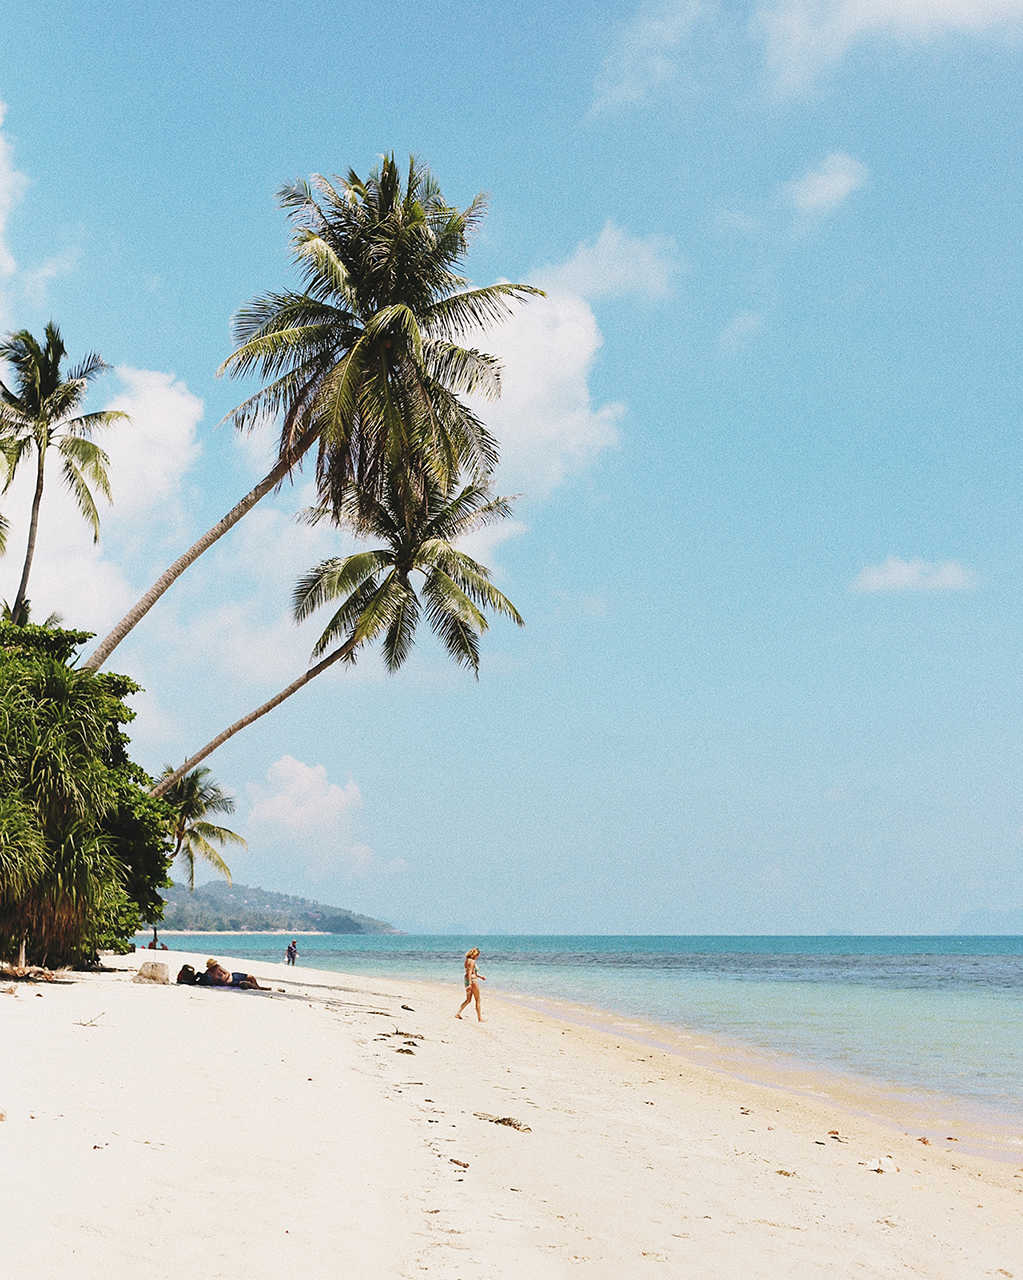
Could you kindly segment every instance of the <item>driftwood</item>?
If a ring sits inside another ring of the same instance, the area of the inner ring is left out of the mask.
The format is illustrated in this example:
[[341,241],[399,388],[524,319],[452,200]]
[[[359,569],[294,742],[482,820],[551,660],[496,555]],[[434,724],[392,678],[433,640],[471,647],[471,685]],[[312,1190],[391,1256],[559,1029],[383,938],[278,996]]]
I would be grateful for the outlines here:
[[58,973],[45,967],[36,965],[21,967],[16,965],[4,964],[0,966],[0,979],[20,981],[38,981],[53,982],[58,980]]
[[510,1116],[498,1117],[488,1113],[474,1112],[476,1118],[496,1124],[513,1128],[518,1131],[527,1133],[532,1132],[530,1126]]

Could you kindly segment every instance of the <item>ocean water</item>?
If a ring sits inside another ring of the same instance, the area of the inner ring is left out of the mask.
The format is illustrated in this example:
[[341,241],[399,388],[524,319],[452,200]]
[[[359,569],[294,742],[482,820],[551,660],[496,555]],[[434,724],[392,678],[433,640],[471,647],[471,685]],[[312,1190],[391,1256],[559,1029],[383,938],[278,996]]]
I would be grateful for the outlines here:
[[[451,937],[402,935],[321,935],[299,937],[299,964],[336,971],[450,981],[454,998],[461,992],[463,952],[472,944],[481,947],[480,970],[488,976],[483,990],[566,1000],[691,1031],[710,1033],[794,1059],[914,1089],[935,1091],[992,1108],[1023,1128],[1023,937],[738,937],[537,936]],[[220,935],[166,935],[169,947],[268,961],[282,961],[287,939],[275,934]]]

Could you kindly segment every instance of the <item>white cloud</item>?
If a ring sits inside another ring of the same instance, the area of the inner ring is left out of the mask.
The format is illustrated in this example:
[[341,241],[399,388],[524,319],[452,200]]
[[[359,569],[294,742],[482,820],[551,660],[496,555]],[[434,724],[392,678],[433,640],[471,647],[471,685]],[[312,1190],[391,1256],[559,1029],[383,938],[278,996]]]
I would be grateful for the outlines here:
[[[0,134],[0,276],[10,276],[15,270],[16,265],[6,241],[6,229],[8,218],[24,192],[28,181],[26,176],[17,170],[14,164],[11,146],[1,131]],[[0,102],[0,130],[4,123],[7,107],[5,103]]]
[[825,215],[835,210],[852,194],[864,184],[868,175],[867,167],[860,161],[844,152],[833,152],[826,156],[819,166],[802,177],[787,184],[785,190],[788,199],[799,212],[808,215]]
[[309,832],[334,826],[361,806],[362,798],[357,784],[351,778],[343,788],[329,781],[326,768],[322,764],[310,765],[286,754],[269,766],[266,776],[266,784],[250,783],[247,788],[251,804],[250,822],[267,823],[295,832]]
[[589,299],[632,294],[652,299],[669,295],[671,278],[679,267],[677,247],[672,237],[657,234],[641,237],[631,235],[609,220],[594,242],[582,243],[563,264],[538,271],[535,276],[537,283],[550,292],[574,294]]
[[640,102],[677,74],[677,52],[700,14],[702,6],[695,0],[661,0],[660,4],[645,4],[631,21],[619,33],[615,45],[606,58],[595,84],[593,111],[599,111]]
[[740,350],[763,330],[764,322],[763,317],[760,313],[752,311],[743,311],[733,317],[719,335],[719,344],[722,350],[732,352]]
[[203,401],[188,390],[185,384],[169,373],[118,366],[115,372],[125,388],[106,407],[127,413],[131,421],[114,426],[100,441],[111,458],[110,474],[114,495],[113,518],[119,521],[135,519],[157,507],[166,515],[168,503],[178,492],[181,479],[198,458],[202,448],[197,439],[197,429],[205,411]]
[[532,498],[545,497],[569,476],[585,469],[602,451],[619,443],[618,426],[625,408],[617,402],[594,406],[588,381],[603,338],[590,305],[581,296],[555,293],[522,306],[503,326],[476,339],[501,359],[504,367],[502,399],[476,406],[501,444],[502,456],[496,487],[503,493],[523,491]]
[[[136,592],[127,574],[138,567],[139,548],[166,519],[169,500],[198,454],[195,435],[203,404],[171,375],[143,370],[118,369],[126,390],[106,406],[129,409],[134,419],[132,424],[116,423],[96,436],[111,458],[110,475],[116,505],[107,508],[100,498],[101,540],[97,545],[63,483],[55,456],[51,459],[29,589],[35,617],[57,611],[69,625],[100,631],[114,622],[133,603]],[[24,463],[10,491],[3,499],[3,510],[11,525],[7,555],[0,563],[1,596],[11,601],[17,588],[31,503],[34,477]]]
[[[302,863],[308,870],[319,873],[342,870],[353,876],[373,873],[395,874],[407,869],[406,861],[400,858],[381,863],[369,845],[351,838],[350,829],[353,816],[362,806],[362,796],[358,786],[352,778],[342,787],[330,781],[325,767],[320,764],[311,765],[286,754],[269,766],[265,784],[251,782],[247,787],[251,808],[248,818],[248,828],[263,826],[294,841],[289,850],[289,861]],[[253,831],[252,841],[264,838]]]
[[26,298],[36,306],[42,306],[46,303],[48,286],[53,280],[61,278],[71,273],[78,265],[80,254],[78,248],[68,248],[45,260],[41,265],[19,272],[18,281],[22,292]]
[[753,20],[754,29],[765,37],[767,62],[772,81],[783,91],[796,91],[813,82],[824,70],[838,62],[851,46],[870,35],[897,39],[906,42],[921,42],[953,33],[976,33],[999,28],[1020,28],[1023,23],[1023,0],[762,0]]
[[958,591],[972,589],[976,584],[976,576],[972,570],[953,560],[936,563],[928,562],[921,559],[906,560],[890,555],[883,563],[863,568],[851,584],[851,590],[861,593],[903,592],[908,591]]
[[[528,300],[500,327],[470,336],[469,342],[495,354],[503,363],[502,397],[496,402],[479,401],[474,405],[501,444],[501,461],[495,485],[500,493],[520,492],[532,499],[545,498],[565,480],[586,470],[604,450],[617,446],[625,406],[617,402],[595,403],[589,383],[603,338],[590,299],[634,295],[652,299],[666,295],[679,264],[674,240],[662,235],[634,236],[609,221],[595,240],[581,243],[566,260],[528,275],[547,291],[547,298]],[[493,548],[503,537],[482,544]]]

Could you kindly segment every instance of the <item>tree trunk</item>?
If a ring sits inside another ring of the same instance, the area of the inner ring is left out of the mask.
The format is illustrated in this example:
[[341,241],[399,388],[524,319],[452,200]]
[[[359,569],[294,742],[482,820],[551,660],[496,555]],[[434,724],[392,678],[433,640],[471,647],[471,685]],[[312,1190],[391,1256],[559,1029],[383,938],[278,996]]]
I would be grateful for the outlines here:
[[177,781],[200,763],[218,747],[243,729],[269,712],[337,661],[350,655],[356,649],[353,640],[349,640],[299,677],[276,695],[249,714],[236,722],[220,733],[195,755],[184,762],[177,770],[158,781],[150,790],[150,795],[160,797]]
[[38,455],[36,483],[31,513],[26,554],[21,579],[11,611],[12,620],[17,622],[27,595],[27,590],[37,537],[39,515],[44,485],[45,447],[39,447],[37,440]]
[[26,966],[26,955],[27,939],[26,935],[22,934],[19,945],[19,950],[18,955],[17,966],[19,970],[23,970]]
[[229,530],[269,491],[278,486],[305,454],[318,437],[319,428],[310,428],[298,439],[290,452],[255,487],[166,570],[105,638],[82,665],[83,670],[97,671],[124,638],[182,573],[207,549]]

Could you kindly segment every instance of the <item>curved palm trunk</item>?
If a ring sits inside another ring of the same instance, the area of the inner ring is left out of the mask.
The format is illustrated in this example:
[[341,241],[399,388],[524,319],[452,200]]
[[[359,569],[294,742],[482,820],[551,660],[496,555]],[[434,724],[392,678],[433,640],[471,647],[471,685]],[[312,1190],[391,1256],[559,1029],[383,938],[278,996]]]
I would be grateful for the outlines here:
[[182,573],[206,550],[228,531],[267,493],[278,485],[301,459],[318,437],[319,428],[309,428],[297,441],[287,456],[276,464],[272,470],[219,521],[213,526],[166,570],[98,646],[82,665],[83,670],[97,671],[124,638]]
[[242,730],[272,710],[333,664],[351,654],[355,647],[354,640],[349,640],[299,677],[272,698],[224,730],[203,747],[200,752],[186,760],[175,772],[161,779],[151,789],[149,794],[155,797],[161,796],[183,776],[194,768],[221,745]]
[[27,550],[21,578],[11,613],[12,620],[19,618],[27,593],[28,582],[36,544],[39,515],[44,485],[45,449],[38,449],[37,475],[29,527]]

